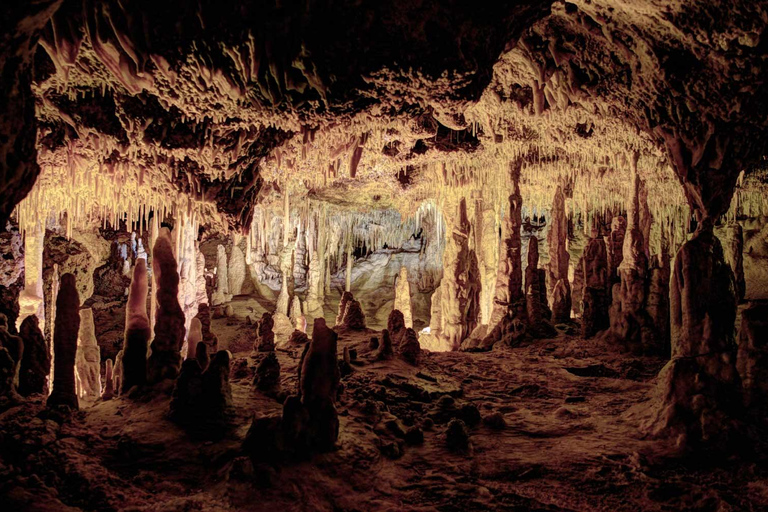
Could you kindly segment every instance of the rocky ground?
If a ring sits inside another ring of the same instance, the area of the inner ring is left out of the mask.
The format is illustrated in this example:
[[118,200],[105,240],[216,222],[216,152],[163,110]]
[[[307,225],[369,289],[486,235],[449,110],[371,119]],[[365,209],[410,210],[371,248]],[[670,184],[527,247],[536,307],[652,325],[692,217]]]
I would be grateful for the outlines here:
[[[236,412],[230,430],[220,439],[197,438],[168,420],[169,395],[161,392],[134,400],[122,398],[85,405],[68,420],[46,411],[40,398],[0,413],[0,497],[4,510],[140,510],[145,511],[232,510],[550,510],[758,510],[768,504],[768,469],[762,445],[724,459],[710,453],[703,457],[674,457],[674,440],[644,440],[640,428],[662,360],[622,355],[601,344],[562,333],[557,339],[526,342],[515,348],[500,347],[489,353],[423,353],[418,367],[397,359],[375,362],[368,343],[378,332],[341,332],[339,346],[357,349],[338,404],[341,426],[337,450],[305,460],[272,466],[253,464],[240,448],[252,417],[281,411],[280,400],[297,386],[296,370],[301,348],[276,352],[281,366],[280,388],[265,394],[251,387],[256,360],[247,344],[253,329],[241,316],[213,320],[222,346],[235,352],[231,380]],[[462,420],[469,438],[463,440],[460,425],[454,419]]]

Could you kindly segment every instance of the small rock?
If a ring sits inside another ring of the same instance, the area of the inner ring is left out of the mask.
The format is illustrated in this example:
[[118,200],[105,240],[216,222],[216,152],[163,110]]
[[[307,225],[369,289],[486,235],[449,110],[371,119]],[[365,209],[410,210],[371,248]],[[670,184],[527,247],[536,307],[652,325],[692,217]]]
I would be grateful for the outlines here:
[[458,419],[454,419],[449,422],[446,430],[445,439],[447,447],[452,451],[457,452],[465,452],[469,450],[470,445],[468,433],[464,422]]

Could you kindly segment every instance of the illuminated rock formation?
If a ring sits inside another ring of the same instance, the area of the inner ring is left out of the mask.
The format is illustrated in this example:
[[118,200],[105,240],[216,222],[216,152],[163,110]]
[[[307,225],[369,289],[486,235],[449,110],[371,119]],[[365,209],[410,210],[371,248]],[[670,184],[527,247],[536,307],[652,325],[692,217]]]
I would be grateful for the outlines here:
[[76,374],[77,393],[79,397],[93,399],[101,397],[100,352],[95,332],[92,308],[84,308],[79,310],[80,318],[75,368]]
[[231,295],[241,295],[246,276],[246,270],[245,259],[242,251],[237,245],[233,245],[229,259],[229,264],[227,272],[228,284],[228,290]]
[[122,356],[119,362],[116,358],[116,368],[121,369],[115,374],[120,376],[120,387],[115,388],[123,395],[134,386],[143,386],[147,381],[147,355],[149,340],[151,336],[147,306],[148,281],[146,263],[146,259],[138,259],[135,266],[126,307],[126,320]]
[[619,281],[618,269],[622,262],[624,241],[626,230],[626,219],[621,216],[614,216],[611,221],[611,228],[610,232],[605,238],[607,253],[608,267],[609,277],[611,284]]
[[23,397],[35,393],[45,393],[49,388],[48,379],[51,367],[51,359],[45,339],[38,325],[38,319],[36,315],[31,315],[22,321],[19,335],[23,341],[24,350],[19,371],[19,382],[18,391]]
[[226,250],[223,245],[218,245],[217,250],[216,283],[216,289],[211,298],[211,305],[216,306],[230,301],[232,296],[229,290],[228,268],[227,261]]
[[549,222],[550,228],[547,238],[547,242],[549,249],[549,262],[547,268],[547,283],[549,303],[552,311],[552,322],[557,323],[565,322],[570,319],[571,309],[571,294],[568,274],[569,256],[567,249],[567,221],[565,209],[565,197],[561,185],[558,185],[553,201]]
[[295,294],[291,302],[290,313],[289,318],[294,326],[294,327],[298,329],[298,325],[300,321],[300,317],[303,317],[302,310],[302,306],[300,300]]
[[154,338],[151,345],[151,354],[148,360],[148,381],[152,384],[158,383],[166,379],[173,379],[177,376],[181,363],[180,351],[185,339],[185,318],[178,301],[178,293],[179,277],[175,258],[173,252],[170,231],[164,226],[160,230],[153,249],[152,269],[157,290],[157,302],[156,321],[154,329]]
[[45,321],[44,314],[43,279],[43,258],[45,231],[45,225],[39,219],[35,219],[34,223],[28,226],[24,244],[24,287],[19,296],[19,312],[16,322],[16,328],[19,329],[22,321],[29,315],[36,315],[42,325]]
[[209,354],[215,354],[218,350],[218,341],[217,337],[210,329],[211,318],[210,313],[210,309],[207,303],[201,303],[198,308],[198,313],[195,317],[200,321],[203,340],[208,347]]
[[440,317],[442,325],[440,334],[446,346],[455,351],[478,324],[479,313],[479,274],[475,252],[469,249],[470,223],[467,214],[466,201],[463,197],[458,204],[456,223],[448,224],[452,226],[444,255],[445,268],[440,293]]
[[352,293],[348,291],[346,291],[341,294],[337,315],[335,321],[335,325],[337,326],[342,324],[348,301],[354,300]]
[[409,328],[413,328],[413,322],[411,304],[411,300],[410,285],[408,281],[408,273],[407,268],[403,266],[401,268],[395,284],[395,292],[394,309],[399,311],[403,314],[405,327]]
[[54,352],[54,374],[52,392],[47,401],[48,407],[66,406],[72,409],[78,409],[79,405],[75,384],[75,364],[78,334],[80,327],[80,318],[79,311],[80,303],[74,275],[68,273],[62,275],[60,281],[60,287],[56,301],[56,315],[53,342]]

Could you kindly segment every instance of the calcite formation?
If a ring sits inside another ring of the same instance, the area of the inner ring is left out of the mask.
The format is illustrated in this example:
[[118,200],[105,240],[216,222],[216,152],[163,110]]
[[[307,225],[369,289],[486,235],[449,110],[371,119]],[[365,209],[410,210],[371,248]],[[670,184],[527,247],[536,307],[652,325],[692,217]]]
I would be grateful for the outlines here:
[[52,407],[65,406],[71,409],[78,409],[79,405],[75,381],[75,364],[77,349],[78,334],[80,327],[80,317],[79,313],[80,301],[78,294],[74,275],[68,273],[61,276],[59,292],[56,301],[56,315],[53,342],[54,354],[54,371],[52,392],[47,400],[47,406]]
[[742,311],[738,339],[737,369],[742,382],[745,406],[758,406],[765,408],[768,404],[768,307],[762,303],[761,305],[753,305]]
[[94,399],[101,396],[101,361],[99,348],[95,333],[95,328],[92,309],[83,307],[79,312],[80,316],[80,323],[77,343],[76,362],[75,366],[76,374],[77,393],[80,398]]
[[410,285],[408,279],[408,272],[407,267],[402,266],[398,275],[395,286],[395,292],[394,309],[399,311],[403,314],[405,326],[408,328],[413,328],[413,321],[411,305],[411,298]]
[[610,306],[610,302],[608,293],[610,288],[608,264],[606,246],[602,238],[594,237],[589,241],[582,259],[584,280],[582,310],[582,336],[588,338],[609,327],[609,321],[608,310]]
[[119,393],[125,393],[133,387],[145,385],[147,381],[147,353],[151,333],[147,308],[148,281],[146,263],[146,259],[138,259],[134,268],[126,309],[125,332],[121,360],[114,365],[119,368],[120,382]]
[[527,259],[527,265],[525,273],[525,295],[528,332],[535,337],[550,337],[557,334],[550,323],[551,313],[547,305],[546,284],[546,270],[538,268],[539,256],[539,241],[534,235],[529,241]]
[[157,287],[157,306],[154,331],[154,338],[151,345],[151,354],[148,360],[148,382],[152,384],[158,383],[166,379],[174,379],[178,374],[181,363],[181,357],[180,353],[185,337],[185,318],[178,300],[179,275],[172,247],[171,232],[167,227],[162,227],[152,251],[152,267],[154,278],[154,282]]
[[547,238],[549,250],[549,262],[547,266],[547,282],[549,303],[552,311],[552,320],[556,323],[569,321],[571,314],[571,295],[569,278],[568,274],[569,256],[567,249],[567,222],[565,208],[565,197],[561,185],[558,185],[553,199],[551,215],[549,220],[550,228]]
[[257,324],[256,332],[257,334],[254,346],[254,350],[258,352],[267,352],[274,351],[275,347],[275,343],[274,322],[273,317],[270,313],[265,312],[260,320]]
[[19,370],[19,379],[18,392],[23,396],[28,396],[35,393],[41,394],[47,391],[49,387],[48,379],[51,367],[51,357],[44,337],[39,327],[37,316],[31,315],[22,321],[19,335],[23,342],[24,349]]

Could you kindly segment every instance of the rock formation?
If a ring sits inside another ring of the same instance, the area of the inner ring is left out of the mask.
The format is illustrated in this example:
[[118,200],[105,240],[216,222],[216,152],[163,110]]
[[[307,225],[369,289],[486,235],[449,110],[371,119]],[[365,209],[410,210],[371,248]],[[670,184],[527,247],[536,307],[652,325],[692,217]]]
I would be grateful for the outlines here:
[[552,312],[552,322],[557,323],[565,322],[570,319],[571,309],[571,292],[568,274],[569,256],[567,249],[568,225],[565,208],[565,197],[561,185],[558,186],[553,200],[553,204],[549,220],[550,228],[547,238],[549,250],[549,262],[547,268],[547,285],[550,305]]
[[114,396],[113,368],[113,363],[111,359],[107,359],[105,365],[105,378],[103,390],[101,396],[102,400],[111,400]]
[[744,273],[743,252],[744,243],[743,230],[740,224],[735,222],[728,225],[727,230],[727,240],[724,246],[725,257],[733,272],[735,281],[737,300],[743,300],[746,292],[746,285]]
[[101,378],[100,374],[101,366],[100,352],[95,332],[92,308],[84,308],[79,311],[80,315],[80,322],[75,366],[76,374],[77,393],[80,398],[86,398],[95,399],[101,396]]
[[737,368],[743,386],[744,402],[746,406],[759,407],[763,410],[768,406],[768,305],[762,304],[754,304],[741,312],[741,319],[738,340]]
[[242,251],[237,245],[233,245],[229,259],[229,264],[227,272],[228,286],[228,292],[232,295],[240,295],[243,290],[243,284],[245,283],[246,271],[245,259]]
[[265,352],[274,351],[275,347],[274,321],[272,315],[266,311],[257,325],[257,338],[253,349],[258,352]]
[[340,304],[340,310],[343,304],[344,309],[341,320],[342,321],[336,325],[345,329],[356,330],[365,330],[365,315],[359,302],[355,300],[350,292],[344,292],[344,295]]
[[625,217],[620,216],[614,216],[611,221],[611,228],[610,232],[605,238],[607,253],[609,279],[612,285],[619,280],[618,269],[621,264],[623,257],[623,252],[624,240],[627,226]]
[[411,300],[410,285],[408,281],[408,272],[406,266],[401,266],[395,285],[395,292],[394,309],[402,312],[406,328],[413,328],[413,322],[411,304]]
[[[377,347],[376,360],[383,360],[391,357],[394,353],[392,340],[388,329],[383,329],[381,335],[381,339],[377,341]],[[372,338],[372,342],[375,338]]]
[[0,396],[11,395],[15,395],[19,387],[19,376],[25,349],[23,341],[21,337],[11,334],[9,331],[8,319],[4,314],[0,314],[0,349],[3,352],[0,364]]
[[279,383],[280,371],[280,365],[277,359],[275,352],[270,352],[260,361],[255,372],[254,385],[259,389],[263,391],[270,390],[276,387]]
[[218,245],[217,250],[216,281],[216,288],[211,298],[211,305],[216,306],[228,302],[233,298],[229,290],[228,268],[227,261],[226,250],[223,245]]
[[418,337],[414,330],[410,328],[407,328],[401,338],[397,347],[397,352],[400,357],[409,363],[413,365],[417,364],[421,351]]
[[56,313],[53,342],[54,350],[54,375],[52,392],[47,401],[48,407],[66,406],[72,409],[78,409],[79,404],[75,386],[75,364],[78,334],[80,327],[80,318],[79,311],[80,303],[74,275],[68,273],[61,276],[59,290],[56,302]]
[[556,331],[549,322],[551,314],[547,305],[546,288],[546,270],[538,268],[539,256],[539,245],[537,237],[533,236],[529,240],[526,271],[525,272],[525,296],[528,331],[531,336],[539,338],[552,337],[556,335]]
[[178,301],[179,274],[177,272],[176,260],[173,253],[171,235],[168,227],[164,227],[160,230],[152,252],[152,266],[155,284],[157,288],[157,307],[155,319],[154,338],[151,347],[152,352],[148,361],[148,380],[150,384],[158,383],[166,379],[175,379],[178,374],[181,362],[180,352],[185,338],[185,318]]
[[227,351],[218,351],[204,372],[196,359],[187,359],[182,363],[181,370],[175,384],[170,405],[170,416],[172,420],[189,429],[192,434],[207,438],[220,436],[228,426],[233,406],[229,379],[231,360],[231,354]]
[[609,294],[609,282],[607,254],[605,243],[602,238],[592,237],[587,245],[582,260],[584,281],[582,305],[583,310],[582,319],[582,336],[589,338],[609,327],[609,319],[608,312],[610,305]]
[[135,386],[143,386],[147,380],[147,354],[149,341],[151,333],[147,308],[148,281],[146,263],[146,259],[138,259],[134,268],[126,309],[125,331],[121,361],[116,360],[116,368],[120,368],[120,371],[115,373],[120,375],[120,387],[115,387],[121,394],[125,394],[128,390]]
[[203,342],[198,342],[195,346],[195,353],[194,358],[198,363],[201,371],[205,371],[208,367],[210,362],[210,356],[208,350],[208,346]]
[[49,351],[42,333],[38,325],[38,318],[34,314],[22,320],[19,335],[23,341],[24,348],[19,373],[19,381],[18,392],[23,396],[28,396],[35,393],[43,393],[47,391],[49,386],[48,379],[51,367],[51,360]]
[[671,286],[671,335],[672,359],[659,373],[657,393],[657,412],[650,426],[651,433],[660,434],[664,432],[678,437],[678,444],[686,446],[721,438],[732,432],[733,420],[739,417],[741,405],[740,388],[741,383],[736,367],[736,349],[733,333],[736,311],[736,300],[732,280],[732,273],[724,258],[720,242],[713,234],[711,220],[705,220],[699,226],[692,239],[684,244],[676,257]]

